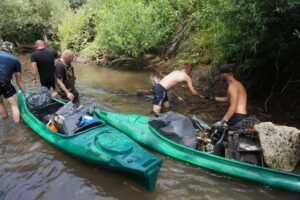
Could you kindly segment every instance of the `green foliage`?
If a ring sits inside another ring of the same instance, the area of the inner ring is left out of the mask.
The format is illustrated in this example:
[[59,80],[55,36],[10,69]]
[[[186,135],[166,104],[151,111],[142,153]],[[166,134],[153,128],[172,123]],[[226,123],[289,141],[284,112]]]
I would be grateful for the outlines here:
[[76,9],[80,7],[86,3],[87,3],[87,0],[69,0],[70,4],[70,6],[72,9]]
[[174,25],[178,19],[177,13],[167,1],[161,0],[152,1],[126,0],[103,0],[101,1],[91,2],[75,13],[68,16],[60,26],[58,35],[61,41],[61,46],[69,48],[96,56],[101,50],[105,50],[116,56],[128,56],[137,57],[142,53],[152,48],[157,48],[163,46],[172,30]]
[[1,15],[0,22],[0,37],[7,40],[17,43],[31,43],[37,39],[41,39],[44,35],[50,38],[50,39],[56,36],[57,29],[57,25],[60,23],[63,16],[69,10],[69,5],[67,0],[42,0],[44,1],[37,0],[18,0],[12,1],[6,0],[2,0],[0,3],[0,11]]
[[90,7],[84,7],[73,13],[71,12],[66,15],[65,16],[63,22],[58,27],[58,37],[60,40],[60,47],[63,49],[71,49],[77,52],[80,52],[86,45],[88,43],[93,41],[95,36],[95,22],[94,15],[95,15],[93,11]]

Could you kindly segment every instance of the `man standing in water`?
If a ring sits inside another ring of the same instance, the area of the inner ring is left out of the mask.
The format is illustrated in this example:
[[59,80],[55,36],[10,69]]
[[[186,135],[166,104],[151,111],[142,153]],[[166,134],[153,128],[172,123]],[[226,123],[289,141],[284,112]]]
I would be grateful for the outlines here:
[[204,97],[201,95],[194,89],[190,75],[192,71],[192,66],[189,64],[184,64],[184,68],[181,70],[176,70],[172,72],[166,76],[158,83],[153,86],[153,92],[154,96],[153,103],[153,111],[157,114],[161,113],[162,108],[166,108],[165,109],[170,107],[170,104],[167,96],[167,92],[172,89],[178,84],[184,82],[186,82],[190,91],[192,95],[197,96],[202,99]]
[[63,99],[67,99],[71,101],[77,101],[79,96],[79,94],[76,88],[75,87],[75,80],[76,78],[74,74],[74,69],[72,65],[71,64],[74,59],[74,53],[69,50],[65,50],[62,54],[61,58],[58,61],[55,66],[55,73],[57,85],[57,89],[58,93]]
[[55,74],[54,76],[55,70],[55,60],[58,56],[58,54],[54,49],[50,48],[46,48],[45,42],[41,40],[37,40],[35,43],[35,47],[36,49],[31,55],[31,65],[32,81],[35,85],[36,81],[36,70],[38,69],[40,80],[41,85],[47,87],[48,89],[52,89],[52,96],[55,96],[57,93],[55,89]]
[[2,96],[7,99],[10,104],[13,116],[13,119],[15,123],[19,122],[20,118],[20,112],[18,106],[18,102],[16,94],[16,90],[12,82],[12,77],[15,72],[15,75],[17,84],[21,90],[24,95],[26,94],[26,90],[24,86],[21,74],[21,64],[16,57],[12,55],[13,51],[13,44],[10,42],[3,42],[2,45],[2,50],[4,51],[0,51],[0,113],[3,119],[7,118],[8,114],[4,106],[4,102],[3,101]]
[[230,127],[234,126],[235,125],[239,122],[247,117],[247,93],[244,87],[239,81],[235,79],[231,66],[227,64],[223,64],[219,69],[222,81],[226,82],[228,85],[227,97],[205,97],[208,99],[212,101],[225,102],[229,101],[230,105],[226,113],[221,120],[213,124],[214,127],[220,127],[226,125]]

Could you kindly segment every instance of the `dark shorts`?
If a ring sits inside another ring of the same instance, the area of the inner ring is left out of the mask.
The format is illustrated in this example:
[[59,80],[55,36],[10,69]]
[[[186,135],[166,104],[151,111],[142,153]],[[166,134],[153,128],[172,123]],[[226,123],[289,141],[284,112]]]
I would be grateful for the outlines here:
[[236,113],[229,119],[229,121],[227,123],[228,126],[231,127],[235,125],[239,122],[246,118],[247,116],[246,114]]
[[51,81],[47,81],[41,82],[41,85],[48,88],[49,90],[52,86],[53,89],[55,89],[55,80],[49,80]]
[[16,90],[12,82],[13,81],[0,81],[0,95],[3,95],[5,99],[12,97],[15,93],[16,95]]
[[153,91],[154,98],[153,99],[153,104],[155,105],[162,106],[164,102],[168,101],[168,97],[167,92],[168,92],[162,85],[158,84],[154,85],[152,89]]

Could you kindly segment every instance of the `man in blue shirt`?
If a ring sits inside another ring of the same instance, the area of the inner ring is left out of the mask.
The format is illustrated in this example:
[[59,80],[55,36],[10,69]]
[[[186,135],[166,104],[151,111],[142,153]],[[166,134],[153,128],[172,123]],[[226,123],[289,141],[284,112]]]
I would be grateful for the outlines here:
[[8,114],[4,106],[3,100],[2,96],[7,99],[11,106],[14,122],[19,122],[20,118],[20,112],[18,106],[18,102],[16,92],[16,90],[13,84],[12,79],[13,74],[15,73],[16,80],[17,84],[21,90],[24,95],[26,94],[26,90],[24,86],[21,74],[21,64],[18,60],[13,54],[12,56],[13,48],[13,44],[10,42],[3,42],[2,45],[2,51],[0,51],[0,114],[2,117],[4,119],[8,117]]

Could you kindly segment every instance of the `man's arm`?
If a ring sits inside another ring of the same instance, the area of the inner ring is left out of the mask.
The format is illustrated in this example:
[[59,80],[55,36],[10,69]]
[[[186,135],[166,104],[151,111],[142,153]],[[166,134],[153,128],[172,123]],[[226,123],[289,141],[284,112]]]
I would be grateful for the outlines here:
[[35,82],[36,82],[36,78],[37,64],[36,62],[31,62],[31,67],[32,81]]
[[194,89],[191,78],[188,76],[187,77],[186,75],[185,80],[187,83],[189,90],[193,96],[197,96],[201,98],[201,99],[205,98],[201,95]]
[[58,86],[63,90],[66,95],[68,99],[72,101],[74,99],[74,95],[68,90],[62,81],[62,79],[56,78]]
[[17,84],[21,90],[24,95],[26,95],[26,91],[23,80],[22,81],[22,77],[21,72],[16,72],[15,75]]
[[233,116],[233,114],[236,112],[238,100],[238,92],[236,87],[232,86],[230,86],[228,90],[228,93],[230,97],[230,105],[226,113],[223,118],[226,122],[227,121]]

